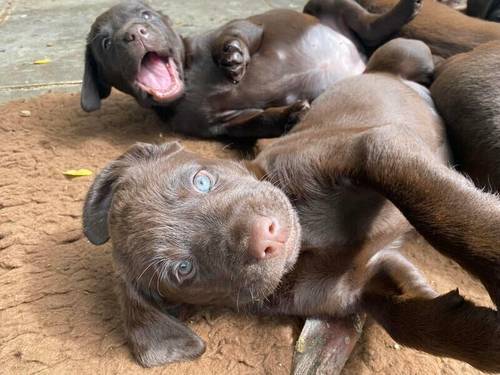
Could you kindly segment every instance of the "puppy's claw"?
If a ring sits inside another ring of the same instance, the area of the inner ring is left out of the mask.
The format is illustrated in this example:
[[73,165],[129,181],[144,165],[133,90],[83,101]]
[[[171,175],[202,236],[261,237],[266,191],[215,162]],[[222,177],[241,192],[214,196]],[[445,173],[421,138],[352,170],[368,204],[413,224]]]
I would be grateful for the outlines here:
[[292,105],[288,108],[287,129],[288,130],[302,120],[311,107],[307,100],[301,100],[303,101],[298,101]]

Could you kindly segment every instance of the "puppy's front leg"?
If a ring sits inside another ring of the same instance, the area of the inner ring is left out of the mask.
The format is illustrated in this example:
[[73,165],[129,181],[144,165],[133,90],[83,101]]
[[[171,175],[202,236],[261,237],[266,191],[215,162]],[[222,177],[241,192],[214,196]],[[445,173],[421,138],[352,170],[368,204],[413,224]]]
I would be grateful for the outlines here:
[[480,191],[468,180],[457,172],[440,164],[431,158],[414,153],[418,146],[409,143],[405,149],[402,144],[405,141],[401,138],[396,148],[392,137],[374,144],[364,166],[368,182],[377,190],[393,202],[417,230],[434,247],[446,256],[454,260],[472,274],[479,278],[488,291],[494,303],[500,306],[500,201],[497,196]]
[[310,107],[308,101],[299,101],[291,105],[280,107],[272,107],[264,109],[253,109],[225,111],[217,115],[211,122],[215,124],[210,129],[211,135],[215,137],[221,136],[245,138],[269,138],[281,136],[288,131],[301,120]]
[[215,63],[221,68],[228,79],[235,84],[239,83],[243,78],[245,74],[247,65],[250,63],[251,57],[258,49],[261,43],[263,32],[263,28],[247,20],[235,20],[222,27],[216,34],[215,40],[212,44],[212,56]]

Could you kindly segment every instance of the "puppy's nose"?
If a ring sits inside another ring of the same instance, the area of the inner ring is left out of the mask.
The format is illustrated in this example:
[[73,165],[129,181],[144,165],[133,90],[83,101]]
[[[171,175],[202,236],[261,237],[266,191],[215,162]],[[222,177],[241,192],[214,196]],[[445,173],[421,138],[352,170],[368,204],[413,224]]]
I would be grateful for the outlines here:
[[279,221],[275,218],[260,216],[255,219],[252,223],[250,229],[249,247],[248,249],[251,256],[259,260],[271,258],[276,256],[283,250],[284,244],[288,238],[288,232],[280,225]]
[[138,24],[132,26],[125,32],[124,37],[125,41],[128,42],[132,42],[138,40],[143,37],[147,37],[148,36],[148,32],[145,26]]

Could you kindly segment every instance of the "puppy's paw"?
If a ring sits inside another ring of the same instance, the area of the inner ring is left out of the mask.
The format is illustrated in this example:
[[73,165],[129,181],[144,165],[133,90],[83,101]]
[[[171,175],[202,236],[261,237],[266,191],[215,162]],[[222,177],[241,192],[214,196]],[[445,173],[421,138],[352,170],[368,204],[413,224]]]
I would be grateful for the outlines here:
[[302,120],[311,107],[309,101],[305,100],[301,100],[303,101],[298,101],[290,106],[287,110],[288,114],[287,121],[287,126],[286,131],[290,130],[291,128]]
[[218,61],[217,62],[220,68],[223,69],[225,75],[232,83],[236,84],[240,82],[244,76],[250,59],[248,48],[243,42],[238,39],[229,39],[222,44],[222,49],[219,53]]
[[199,337],[190,337],[186,338],[183,337],[172,339],[166,342],[157,342],[152,345],[147,344],[138,346],[139,345],[133,345],[133,351],[138,362],[144,367],[154,367],[176,362],[191,361],[201,356],[205,351],[206,347],[204,342]]

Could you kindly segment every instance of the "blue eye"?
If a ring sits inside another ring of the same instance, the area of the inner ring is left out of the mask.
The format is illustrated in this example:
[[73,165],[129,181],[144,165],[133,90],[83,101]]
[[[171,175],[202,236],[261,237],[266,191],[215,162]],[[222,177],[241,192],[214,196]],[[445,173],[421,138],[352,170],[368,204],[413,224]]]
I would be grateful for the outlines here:
[[212,190],[213,186],[213,184],[212,180],[209,175],[202,171],[195,175],[193,182],[194,186],[198,191],[203,193],[207,193]]
[[187,260],[185,260],[180,262],[179,261],[178,270],[179,274],[183,276],[190,274],[193,268],[192,262]]

